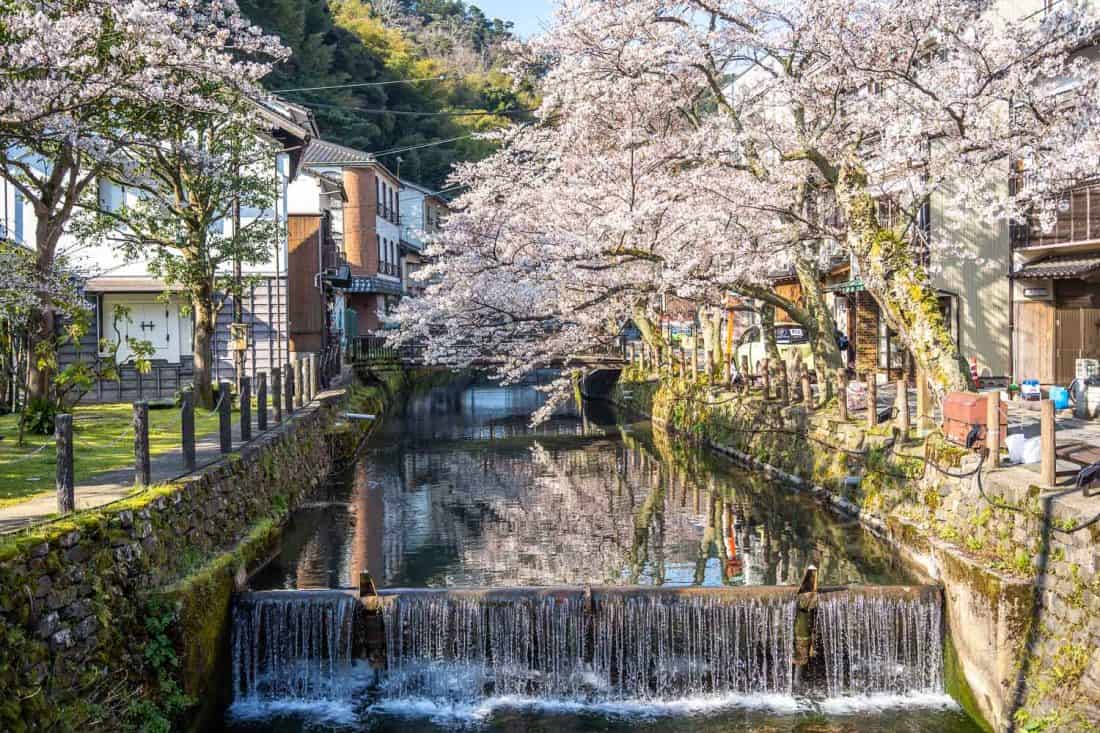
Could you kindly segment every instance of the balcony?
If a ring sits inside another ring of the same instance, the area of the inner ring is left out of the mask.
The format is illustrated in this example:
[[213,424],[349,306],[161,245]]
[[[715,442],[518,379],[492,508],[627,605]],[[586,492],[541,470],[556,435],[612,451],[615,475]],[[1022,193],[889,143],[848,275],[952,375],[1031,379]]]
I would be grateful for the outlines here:
[[1044,231],[1037,216],[1029,218],[1027,223],[1010,222],[1010,240],[1013,248],[1035,248],[1100,243],[1100,181],[1092,181],[1066,191],[1058,201],[1056,223],[1050,231]]
[[379,274],[386,275],[393,277],[400,277],[401,273],[401,268],[398,264],[383,261],[379,263],[379,267],[378,270]]
[[375,277],[352,277],[349,285],[346,289],[348,293],[357,293],[395,295],[401,295],[403,291],[401,284]]

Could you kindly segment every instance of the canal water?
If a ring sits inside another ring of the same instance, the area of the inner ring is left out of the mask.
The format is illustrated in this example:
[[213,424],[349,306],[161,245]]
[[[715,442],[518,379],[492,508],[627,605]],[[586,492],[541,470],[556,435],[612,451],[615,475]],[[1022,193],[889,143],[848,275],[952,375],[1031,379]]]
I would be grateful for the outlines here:
[[[915,583],[892,551],[854,523],[840,520],[805,497],[681,442],[601,403],[565,407],[537,428],[528,423],[544,397],[534,386],[505,387],[465,379],[412,398],[401,413],[389,416],[356,463],[334,477],[291,521],[279,556],[252,581],[256,590],[353,587],[366,569],[383,589],[579,585],[721,586],[798,584],[807,565],[818,567],[822,585]],[[962,733],[980,730],[942,691],[939,606],[836,608],[837,624],[823,635],[823,653],[836,658],[825,684],[813,691],[796,693],[787,663],[791,608],[753,604],[719,609],[697,606],[614,610],[619,635],[657,623],[698,630],[698,661],[684,655],[646,661],[645,668],[667,670],[668,684],[654,688],[649,680],[608,690],[597,670],[578,674],[581,658],[571,646],[576,612],[551,608],[543,626],[514,633],[550,635],[567,672],[496,667],[487,678],[485,660],[440,653],[434,637],[520,622],[484,608],[426,605],[401,609],[400,626],[415,629],[416,643],[390,639],[391,673],[377,680],[365,664],[350,660],[350,632],[343,601],[306,594],[299,601],[239,608],[234,642],[236,702],[226,717],[230,731],[692,731],[859,732],[896,731]],[[700,660],[717,653],[711,640],[733,628],[744,638],[720,653],[732,654],[724,682]],[[298,645],[265,668],[256,650],[278,648],[277,637]],[[627,669],[641,648],[610,650],[608,668]],[[493,646],[495,656],[504,660],[513,649]]]

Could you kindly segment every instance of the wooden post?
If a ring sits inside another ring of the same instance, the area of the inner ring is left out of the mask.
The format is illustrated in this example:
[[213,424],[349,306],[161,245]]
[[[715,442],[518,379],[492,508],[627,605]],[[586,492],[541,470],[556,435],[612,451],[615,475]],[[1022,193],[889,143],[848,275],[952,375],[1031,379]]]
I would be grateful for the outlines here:
[[304,360],[296,354],[293,361],[294,365],[294,405],[296,409],[300,408],[304,405],[305,377],[304,371],[305,369]]
[[275,422],[281,423],[283,419],[282,384],[281,373],[281,369],[276,367],[271,369],[271,381],[272,399]]
[[268,388],[267,375],[264,371],[257,374],[257,405],[258,413],[257,417],[258,425],[258,429],[262,432],[268,430],[268,414],[267,410],[268,400]]
[[148,430],[149,424],[148,402],[140,401],[133,404],[134,451],[135,465],[135,486],[145,487],[151,484],[151,470],[149,436]]
[[232,452],[231,395],[231,383],[225,379],[219,382],[219,401],[218,406],[220,451],[223,455]]
[[1040,430],[1041,428],[1041,461],[1040,484],[1049,487],[1054,486],[1056,482],[1056,427],[1054,402],[1048,399],[1041,401]]
[[988,392],[986,398],[987,402],[986,435],[985,445],[989,452],[989,468],[995,468],[999,466],[1000,456],[1000,395],[999,391]]
[[866,374],[867,394],[867,427],[871,429],[876,428],[878,423],[877,400],[877,376],[873,370]]
[[791,388],[786,362],[781,358],[777,367],[779,371],[779,399],[782,404],[790,404]]
[[927,374],[923,369],[917,369],[916,376],[916,388],[917,406],[916,411],[917,427],[922,430],[928,428],[932,420],[931,399],[931,394]]
[[814,407],[814,401],[811,382],[808,372],[803,372],[801,378],[801,384],[803,395],[805,405],[808,411],[812,411]]
[[712,350],[708,349],[705,352],[705,369],[708,383],[713,382],[714,374],[714,355]]
[[73,418],[71,414],[61,413],[55,416],[56,472],[56,487],[58,510],[59,514],[66,514],[75,510],[74,462],[73,453]]
[[761,361],[761,374],[763,382],[763,395],[765,400],[771,400],[771,375],[769,359],[766,358]]
[[897,426],[903,440],[907,440],[911,426],[910,414],[907,391],[908,391],[907,383],[905,379],[897,380],[897,391],[896,404],[898,412]]
[[310,376],[310,386],[308,394],[311,402],[321,393],[320,383],[320,372],[317,354],[311,353],[308,357],[308,364]]
[[727,386],[732,384],[733,380],[734,367],[734,361],[732,355],[724,360],[724,382]]
[[194,406],[194,394],[193,389],[187,389],[182,393],[181,404],[181,440],[184,465],[188,472],[193,472],[196,468],[195,429]]
[[693,380],[697,377],[699,370],[698,350],[698,346],[695,341],[693,336],[690,361],[691,371],[691,376]]
[[246,443],[251,441],[251,381],[250,377],[242,376],[240,379],[240,414],[239,412],[241,441]]
[[838,403],[839,420],[846,422],[849,418],[847,399],[848,388],[847,371],[845,368],[838,368],[836,372]]
[[288,417],[294,413],[294,392],[295,394],[294,368],[292,362],[287,362],[285,365],[284,397],[285,411]]
[[686,357],[682,348],[679,351],[679,358],[678,363],[679,373],[679,377],[682,381],[684,379],[686,370]]

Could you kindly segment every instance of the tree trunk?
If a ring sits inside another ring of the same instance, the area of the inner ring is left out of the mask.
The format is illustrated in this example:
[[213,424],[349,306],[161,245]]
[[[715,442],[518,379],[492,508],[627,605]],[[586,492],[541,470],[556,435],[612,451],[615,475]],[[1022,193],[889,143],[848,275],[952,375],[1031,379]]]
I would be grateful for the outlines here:
[[807,316],[801,324],[808,332],[819,383],[826,400],[832,396],[831,380],[836,371],[845,365],[836,340],[837,327],[832,311],[827,305],[819,271],[812,262],[799,258],[795,264],[795,270],[798,277],[803,295],[802,308]]
[[648,316],[642,308],[636,308],[633,317],[633,321],[638,328],[642,336],[644,342],[651,346],[657,353],[659,358],[664,352],[666,345],[659,331],[658,327],[654,325]]
[[773,366],[777,366],[781,364],[782,360],[775,338],[775,306],[769,303],[763,303],[760,308],[761,326],[762,333],[764,337],[765,348],[765,352],[769,361]]
[[208,286],[203,286],[192,294],[192,308],[194,316],[193,380],[196,405],[211,411],[215,406],[212,384],[212,369],[214,361],[213,346],[217,314],[213,299],[212,289]]
[[924,267],[919,264],[911,246],[896,232],[878,225],[874,202],[868,194],[860,191],[844,198],[849,227],[849,244],[856,257],[865,286],[875,299],[888,322],[894,326],[899,336],[919,367],[928,375],[929,385],[939,400],[948,392],[964,392],[973,389],[968,364],[959,353],[940,309],[937,294]]
[[[30,314],[27,331],[29,336],[28,353],[29,366],[27,374],[26,386],[28,402],[37,399],[50,399],[50,387],[56,367],[56,356],[57,346],[55,334],[55,324],[56,318],[50,293],[44,289],[38,293],[38,307]],[[39,202],[34,208],[36,216],[35,243],[35,275],[44,283],[50,282],[55,264],[57,246],[63,229],[63,222],[57,220],[51,201]]]

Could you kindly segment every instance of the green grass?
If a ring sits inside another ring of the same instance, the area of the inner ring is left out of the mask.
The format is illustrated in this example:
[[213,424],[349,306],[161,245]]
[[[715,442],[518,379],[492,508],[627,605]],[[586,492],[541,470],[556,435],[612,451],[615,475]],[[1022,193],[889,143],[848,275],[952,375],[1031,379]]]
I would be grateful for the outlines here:
[[[128,404],[78,406],[74,412],[74,447],[75,479],[78,484],[101,472],[121,469],[133,466],[132,407]],[[52,436],[27,435],[23,446],[16,445],[18,434],[18,415],[0,415],[0,503],[0,507],[16,504],[33,496],[54,491],[56,459]],[[154,456],[180,450],[180,411],[176,408],[150,408],[150,452]],[[196,408],[196,434],[199,438],[217,430],[218,416]],[[44,445],[43,449],[32,457],[16,462],[11,462],[33,453]]]

